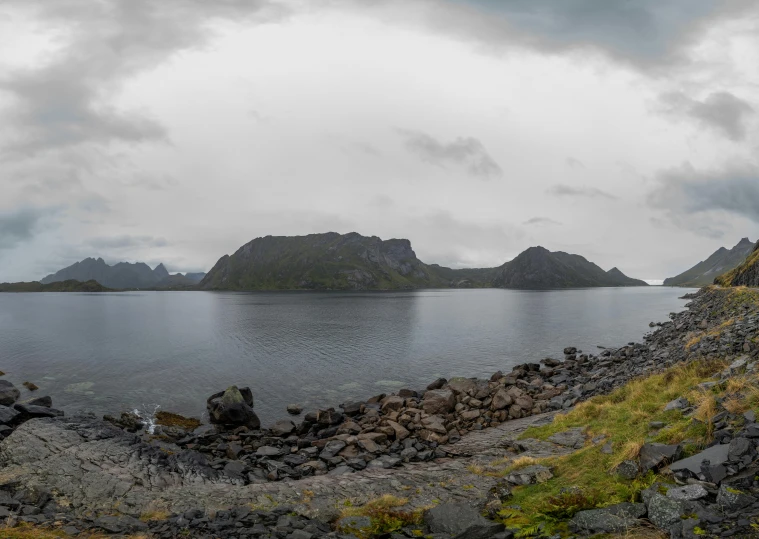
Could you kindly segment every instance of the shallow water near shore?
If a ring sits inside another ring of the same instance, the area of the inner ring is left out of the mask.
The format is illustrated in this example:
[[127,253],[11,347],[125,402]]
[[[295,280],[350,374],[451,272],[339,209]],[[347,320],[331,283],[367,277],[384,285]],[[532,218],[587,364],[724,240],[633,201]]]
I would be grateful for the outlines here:
[[253,388],[256,409],[265,425],[286,416],[285,405],[296,402],[310,409],[395,391],[401,388],[422,389],[438,376],[488,377],[497,370],[509,371],[516,364],[561,356],[563,347],[571,345],[596,354],[597,345],[615,347],[643,337],[650,321],[667,321],[669,312],[682,310],[687,301],[678,298],[690,290],[662,287],[584,289],[552,291],[474,290],[436,290],[372,293],[285,293],[139,292],[96,294],[60,293],[0,294],[0,369],[18,386],[28,379],[39,386],[38,395],[52,395],[55,405],[69,411],[90,410],[100,414],[136,409],[152,412],[155,407],[187,415],[205,416],[205,397],[232,384]]

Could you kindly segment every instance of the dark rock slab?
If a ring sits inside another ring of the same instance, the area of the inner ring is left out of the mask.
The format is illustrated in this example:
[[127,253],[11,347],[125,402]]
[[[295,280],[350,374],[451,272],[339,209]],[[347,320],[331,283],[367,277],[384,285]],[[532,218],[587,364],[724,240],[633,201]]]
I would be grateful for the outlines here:
[[459,539],[483,539],[488,538],[504,530],[504,525],[484,518],[475,508],[463,503],[449,503],[439,505],[427,511],[424,516],[424,521],[432,533]]
[[639,455],[639,459],[642,472],[645,473],[651,470],[655,470],[670,462],[677,460],[682,451],[681,445],[669,445],[657,443],[647,443],[642,447]]
[[697,454],[690,457],[673,462],[669,467],[672,472],[676,472],[686,470],[697,476],[701,471],[701,465],[704,460],[708,460],[712,466],[722,464],[728,460],[730,444],[719,444],[711,447]]
[[0,424],[8,425],[18,418],[20,416],[20,412],[8,406],[0,405]]

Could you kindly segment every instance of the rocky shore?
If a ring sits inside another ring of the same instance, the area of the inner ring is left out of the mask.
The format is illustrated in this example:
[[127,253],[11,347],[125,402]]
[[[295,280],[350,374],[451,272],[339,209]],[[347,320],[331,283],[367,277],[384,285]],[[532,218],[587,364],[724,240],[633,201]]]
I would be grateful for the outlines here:
[[[150,433],[140,418],[128,413],[116,418],[68,417],[53,408],[49,396],[19,403],[20,392],[10,383],[0,379],[0,514],[12,523],[54,525],[72,534],[93,529],[102,533],[149,533],[157,537],[290,537],[300,539],[349,533],[367,536],[368,520],[348,525],[339,503],[364,504],[376,497],[391,494],[403,497],[408,515],[419,514],[400,530],[410,536],[433,533],[443,537],[510,537],[516,532],[479,515],[487,505],[493,518],[513,487],[551,479],[550,467],[539,467],[497,479],[472,470],[495,459],[560,455],[604,441],[586,437],[580,428],[548,442],[516,441],[520,432],[595,396],[607,394],[631,381],[684,362],[726,359],[730,365],[713,383],[715,387],[752,372],[759,352],[759,302],[734,290],[706,289],[693,297],[688,310],[672,315],[641,342],[590,353],[567,347],[560,359],[547,358],[493,374],[489,379],[438,379],[425,388],[412,388],[307,413],[298,421],[284,420],[262,429],[254,410],[254,396],[248,388],[231,387],[208,398],[209,425],[201,425],[170,414]],[[631,480],[667,468],[672,480],[686,486],[685,495],[668,487],[651,487],[641,502],[626,508],[603,508],[573,515],[573,533],[588,534],[619,531],[643,524],[643,518],[676,537],[702,535],[752,537],[753,515],[759,517],[759,485],[754,482],[759,428],[754,416],[721,409],[711,418],[715,442],[702,454],[680,463],[683,445],[648,444],[624,465]],[[694,410],[685,398],[670,405],[685,414]],[[441,523],[447,513],[458,515],[454,522]]]

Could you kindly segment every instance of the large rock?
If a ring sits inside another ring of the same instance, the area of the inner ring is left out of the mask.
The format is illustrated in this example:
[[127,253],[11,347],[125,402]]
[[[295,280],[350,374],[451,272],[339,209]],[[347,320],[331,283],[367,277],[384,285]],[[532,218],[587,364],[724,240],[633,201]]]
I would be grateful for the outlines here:
[[20,395],[20,391],[11,383],[6,380],[0,380],[0,405],[7,406],[11,406],[19,399]]
[[459,539],[487,539],[504,530],[504,525],[484,518],[477,510],[463,503],[448,503],[439,505],[427,511],[424,516],[424,521],[432,533]]
[[274,436],[280,437],[284,437],[289,435],[293,433],[296,428],[293,422],[289,420],[281,420],[273,424],[270,430]]
[[651,470],[655,470],[668,463],[674,461],[680,456],[682,449],[680,445],[669,445],[658,443],[647,443],[641,448],[639,456],[640,464],[642,472],[645,473]]
[[575,531],[595,534],[600,533],[614,533],[625,532],[633,528],[639,527],[642,523],[640,519],[646,515],[646,506],[639,503],[622,503],[598,509],[587,510],[578,512],[571,521],[570,525]]
[[475,390],[477,386],[476,380],[468,378],[456,377],[449,380],[446,386],[453,391],[458,394],[466,394],[470,392]]
[[549,441],[568,448],[580,449],[584,446],[586,439],[583,427],[576,427],[553,435],[548,438]]
[[521,485],[538,484],[543,483],[551,479],[553,475],[551,471],[548,467],[541,465],[533,465],[511,472],[506,479],[510,484]]
[[655,493],[650,498],[647,505],[648,511],[648,518],[654,525],[663,530],[669,530],[670,526],[679,522],[685,510],[685,502],[673,498],[669,498],[659,493]]
[[445,415],[453,411],[456,403],[454,394],[451,390],[445,389],[438,389],[425,392],[423,403],[423,408],[425,412],[431,415]]
[[6,406],[0,405],[0,424],[7,425],[11,423],[19,417],[20,413],[14,409]]
[[492,402],[492,406],[494,410],[499,410],[507,408],[513,404],[513,400],[505,388],[500,388],[493,396]]
[[225,391],[212,395],[207,401],[207,407],[209,414],[209,418],[212,423],[231,426],[245,426],[249,428],[256,429],[260,429],[260,420],[249,403],[253,403],[252,392],[248,396],[249,388],[238,389],[237,386],[231,386]]
[[701,466],[704,461],[708,461],[712,466],[724,464],[729,459],[730,444],[720,444],[711,447],[690,457],[673,462],[668,468],[673,472],[689,471],[694,476],[698,476],[701,472]]

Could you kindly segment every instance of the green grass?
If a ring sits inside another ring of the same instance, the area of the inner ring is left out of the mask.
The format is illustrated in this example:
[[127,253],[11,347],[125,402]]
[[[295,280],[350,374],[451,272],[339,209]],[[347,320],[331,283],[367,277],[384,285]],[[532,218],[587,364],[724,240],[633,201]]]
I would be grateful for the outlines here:
[[[638,500],[640,492],[655,482],[666,480],[650,473],[631,482],[614,474],[615,467],[625,460],[636,458],[642,445],[647,442],[684,443],[687,451],[694,453],[710,442],[711,432],[704,421],[716,413],[715,393],[693,389],[696,385],[706,380],[724,367],[725,363],[716,361],[699,361],[686,366],[677,366],[663,373],[632,381],[608,395],[597,397],[579,405],[571,413],[558,415],[551,424],[528,429],[521,437],[545,440],[553,434],[575,427],[583,427],[589,437],[606,436],[603,442],[583,448],[567,456],[542,459],[536,462],[551,467],[554,478],[543,484],[516,487],[499,515],[506,526],[527,529],[542,524],[548,533],[566,531],[566,521],[578,511]],[[686,418],[678,411],[663,412],[665,404],[683,395],[698,407],[694,418]],[[663,421],[667,426],[656,433],[649,429],[650,421]],[[608,455],[600,451],[605,442],[612,442],[613,453]],[[507,475],[514,467],[505,462],[499,475]]]
[[405,498],[400,498],[390,495],[385,495],[379,498],[372,500],[360,507],[354,507],[348,502],[344,503],[345,507],[341,512],[340,518],[355,516],[370,518],[371,524],[370,528],[361,529],[345,528],[338,531],[352,534],[361,539],[367,539],[395,532],[407,526],[417,525],[421,524],[424,511],[424,507],[411,511],[402,509],[409,501]]

